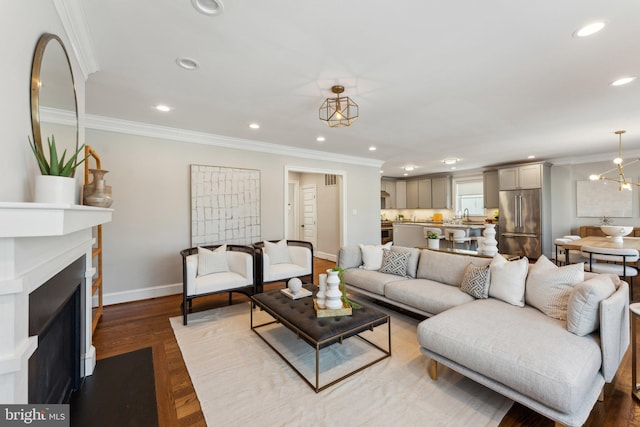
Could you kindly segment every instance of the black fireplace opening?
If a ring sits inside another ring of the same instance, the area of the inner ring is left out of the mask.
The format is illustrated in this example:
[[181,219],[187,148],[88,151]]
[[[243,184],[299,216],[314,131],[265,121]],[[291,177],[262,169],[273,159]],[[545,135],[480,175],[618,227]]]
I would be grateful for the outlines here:
[[79,389],[82,375],[81,352],[84,328],[83,322],[84,302],[83,284],[85,268],[84,257],[81,257],[53,277],[29,295],[29,336],[38,335],[38,347],[29,359],[28,388],[28,403],[42,404],[68,403],[72,392]]

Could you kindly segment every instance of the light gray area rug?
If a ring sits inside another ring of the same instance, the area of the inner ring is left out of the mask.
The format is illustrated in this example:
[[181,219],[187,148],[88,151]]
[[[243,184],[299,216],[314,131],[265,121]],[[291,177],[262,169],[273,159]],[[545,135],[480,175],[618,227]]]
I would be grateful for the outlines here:
[[[416,335],[418,320],[384,309],[392,314],[392,356],[324,390],[317,394],[270,348],[250,329],[250,304],[245,303],[189,315],[189,326],[182,326],[182,317],[170,318],[172,326],[207,422],[209,426],[387,426],[497,426],[512,405],[512,401],[444,367],[440,367],[438,381],[432,381],[428,374],[428,358],[420,353]],[[321,384],[327,383],[357,365],[376,358],[382,353],[357,338],[353,337],[321,350]],[[263,329],[263,334],[292,360],[307,378],[313,379],[315,364],[315,350],[281,325]],[[386,324],[366,333],[367,338],[386,348]],[[257,308],[253,312],[260,322],[271,318]]]

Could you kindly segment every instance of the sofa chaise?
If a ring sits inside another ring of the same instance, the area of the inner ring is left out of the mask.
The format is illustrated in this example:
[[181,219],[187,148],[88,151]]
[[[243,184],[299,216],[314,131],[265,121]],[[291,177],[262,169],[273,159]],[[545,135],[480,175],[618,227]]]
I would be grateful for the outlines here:
[[617,277],[584,272],[581,264],[558,267],[543,256],[534,264],[525,259],[508,262],[499,255],[491,259],[422,249],[375,245],[343,246],[338,253],[338,265],[345,270],[343,276],[348,289],[428,317],[418,325],[417,337],[422,353],[430,358],[430,377],[436,381],[438,364],[444,365],[532,409],[561,424],[579,426],[585,422],[598,398],[603,398],[603,386],[614,378],[629,343],[628,284]]

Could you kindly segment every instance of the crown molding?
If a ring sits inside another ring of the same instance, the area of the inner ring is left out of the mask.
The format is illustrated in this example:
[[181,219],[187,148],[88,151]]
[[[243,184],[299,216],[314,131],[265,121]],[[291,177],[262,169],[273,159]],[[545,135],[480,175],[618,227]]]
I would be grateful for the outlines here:
[[99,66],[94,53],[93,44],[84,9],[80,0],[52,0],[56,9],[76,57],[85,80],[87,79],[89,75],[99,70]]
[[380,168],[385,161],[380,160],[307,149],[299,148],[276,144],[231,137],[182,129],[109,118],[101,116],[85,115],[85,128],[168,140],[177,142],[207,145],[248,151],[261,152],[277,155],[328,161]]
[[49,107],[43,107],[41,106],[39,110],[40,115],[39,116],[41,122],[53,123],[71,126],[78,126],[78,119],[75,113],[67,110],[63,110]]

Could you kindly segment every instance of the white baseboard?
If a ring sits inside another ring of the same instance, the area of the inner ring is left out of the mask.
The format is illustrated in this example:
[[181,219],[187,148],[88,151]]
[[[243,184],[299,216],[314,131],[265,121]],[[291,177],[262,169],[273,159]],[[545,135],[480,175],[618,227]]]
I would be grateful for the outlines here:
[[316,252],[314,255],[315,257],[336,262],[336,255],[334,254],[327,253],[316,251]]
[[[120,292],[108,293],[103,294],[103,305],[109,305],[160,297],[182,293],[183,289],[182,283],[178,283],[174,284],[171,284],[124,291]],[[97,304],[97,300],[96,298],[93,305]]]
[[[110,305],[148,299],[183,293],[183,283],[176,283],[174,284],[170,284],[157,286],[103,294],[103,305]],[[313,256],[320,258],[336,262],[336,255],[322,252],[316,252]],[[94,306],[97,305],[97,297],[95,297],[93,302]]]

